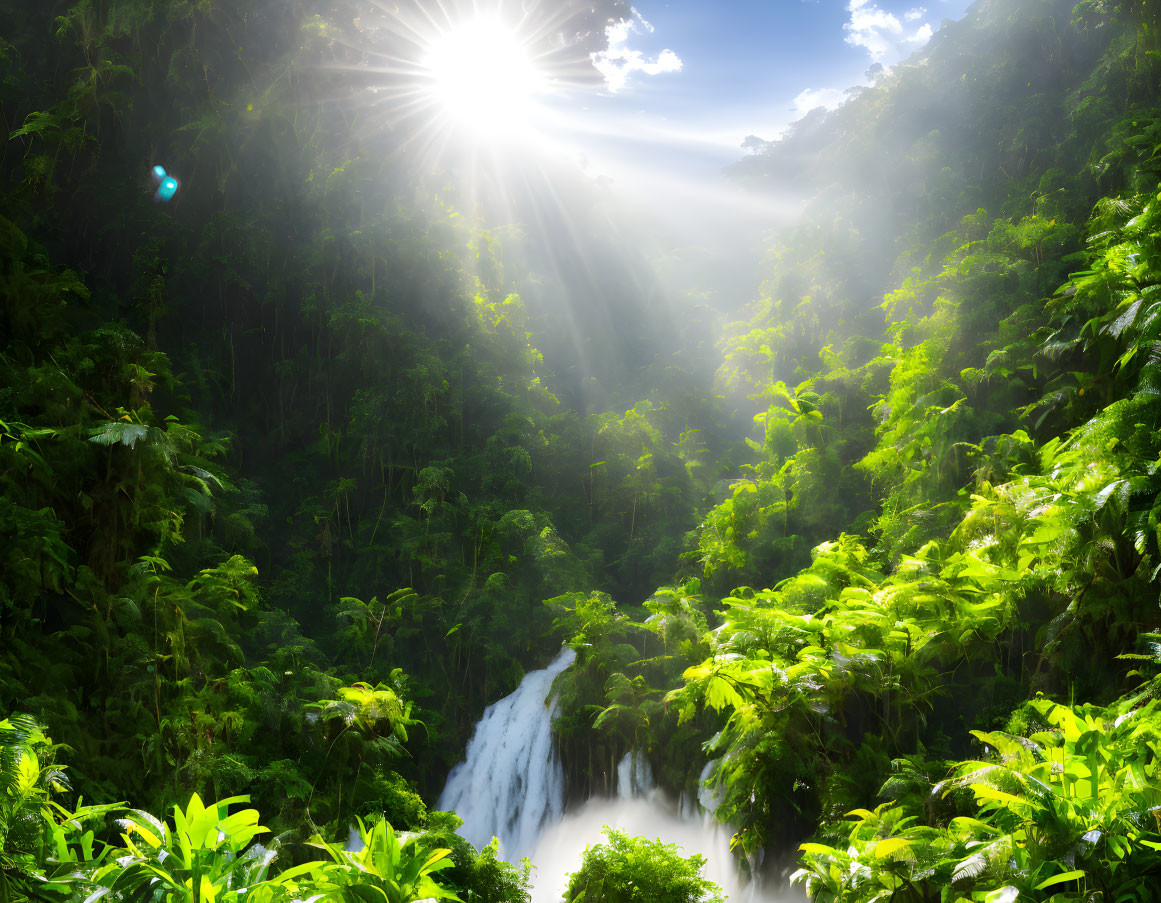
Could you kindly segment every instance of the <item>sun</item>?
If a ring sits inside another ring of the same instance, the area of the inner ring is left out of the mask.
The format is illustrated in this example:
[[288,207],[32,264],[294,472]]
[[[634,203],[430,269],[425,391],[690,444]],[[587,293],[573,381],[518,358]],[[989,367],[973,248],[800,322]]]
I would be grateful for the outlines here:
[[511,136],[527,128],[535,115],[535,97],[545,89],[545,79],[517,31],[498,19],[481,17],[455,26],[435,37],[428,46],[421,63],[427,82],[427,92],[432,103],[446,119],[480,137]]

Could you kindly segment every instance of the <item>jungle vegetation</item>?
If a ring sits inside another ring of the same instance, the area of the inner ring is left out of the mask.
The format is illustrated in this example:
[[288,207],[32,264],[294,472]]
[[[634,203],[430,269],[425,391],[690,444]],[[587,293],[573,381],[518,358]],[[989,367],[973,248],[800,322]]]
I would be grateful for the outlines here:
[[[360,24],[339,8],[267,0],[86,0],[0,6],[0,734],[0,899],[241,900],[526,900],[526,873],[455,835],[456,816],[431,809],[480,712],[569,642],[579,658],[559,679],[557,737],[575,796],[608,790],[619,758],[636,750],[671,791],[696,793],[703,770],[739,853],[787,865],[815,901],[1146,901],[1161,896],[1161,161],[1161,12],[1144,0],[981,0],[917,57],[735,165],[733,176],[755,194],[794,186],[811,197],[799,222],[771,237],[762,286],[742,312],[696,310],[681,324],[659,317],[645,259],[628,246],[609,254],[588,317],[567,337],[537,270],[544,252],[528,235],[478,218],[448,174],[427,177],[385,151],[395,139],[337,103]],[[684,900],[717,893],[671,850],[613,832],[580,863],[570,891],[613,900],[627,870]],[[151,202],[147,171],[160,158],[184,183],[171,205]]]

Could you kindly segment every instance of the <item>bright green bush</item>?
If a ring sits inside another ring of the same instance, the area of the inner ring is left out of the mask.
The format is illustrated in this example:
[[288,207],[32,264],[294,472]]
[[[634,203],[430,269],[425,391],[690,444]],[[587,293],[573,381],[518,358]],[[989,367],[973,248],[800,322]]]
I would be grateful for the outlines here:
[[571,903],[718,903],[724,900],[720,887],[700,875],[705,860],[699,855],[684,858],[676,845],[640,837],[631,837],[607,826],[603,831],[608,839],[607,843],[593,845],[586,848],[580,869],[570,875],[566,898]]

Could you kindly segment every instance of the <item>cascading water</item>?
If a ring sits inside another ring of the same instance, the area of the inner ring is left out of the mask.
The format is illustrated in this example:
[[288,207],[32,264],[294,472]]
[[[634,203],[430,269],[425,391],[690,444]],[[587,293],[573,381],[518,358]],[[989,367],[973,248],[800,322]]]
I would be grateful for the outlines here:
[[648,797],[655,788],[651,766],[645,757],[635,752],[629,752],[623,757],[617,768],[617,794],[620,799],[631,799],[639,797]]
[[478,848],[498,836],[503,857],[512,863],[527,855],[534,865],[531,889],[532,903],[560,903],[567,887],[568,873],[578,870],[585,847],[606,840],[600,831],[607,825],[628,833],[679,845],[687,857],[698,853],[706,859],[703,875],[721,886],[732,903],[767,903],[804,900],[800,892],[774,895],[741,877],[729,845],[731,832],[692,800],[675,801],[657,788],[647,759],[640,754],[628,753],[617,766],[617,798],[593,798],[565,815],[564,810],[564,773],[551,743],[552,706],[545,704],[553,679],[571,664],[576,654],[565,648],[547,669],[528,673],[515,692],[486,709],[467,747],[466,760],[451,771],[438,808],[455,810],[465,821],[459,832]]
[[456,766],[449,775],[438,804],[441,810],[455,810],[465,822],[459,832],[478,849],[495,837],[499,838],[503,857],[513,862],[531,854],[544,828],[562,818],[564,802],[564,774],[551,742],[552,707],[546,704],[552,681],[573,662],[576,653],[565,647],[546,669],[527,673],[516,691],[486,709],[467,747],[465,761]]

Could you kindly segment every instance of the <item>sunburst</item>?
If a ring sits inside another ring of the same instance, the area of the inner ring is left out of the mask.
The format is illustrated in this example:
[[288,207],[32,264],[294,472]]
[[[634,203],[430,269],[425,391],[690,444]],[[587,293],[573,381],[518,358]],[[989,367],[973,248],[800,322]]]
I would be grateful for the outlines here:
[[547,91],[547,77],[539,69],[527,43],[516,30],[497,17],[478,17],[454,26],[434,37],[426,47],[421,65],[427,83],[425,92],[440,116],[475,137],[493,138],[521,133],[535,123],[537,97]]

